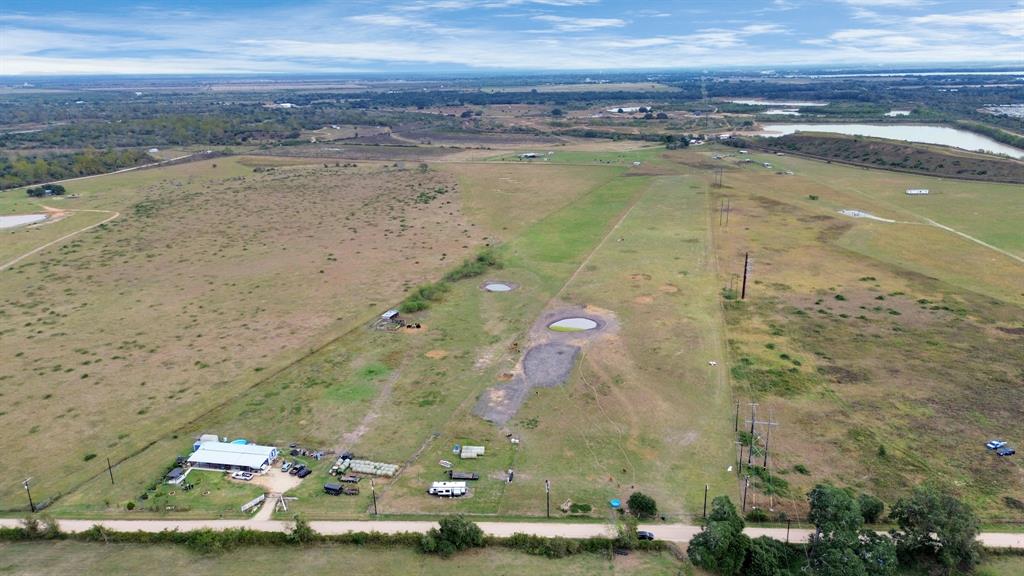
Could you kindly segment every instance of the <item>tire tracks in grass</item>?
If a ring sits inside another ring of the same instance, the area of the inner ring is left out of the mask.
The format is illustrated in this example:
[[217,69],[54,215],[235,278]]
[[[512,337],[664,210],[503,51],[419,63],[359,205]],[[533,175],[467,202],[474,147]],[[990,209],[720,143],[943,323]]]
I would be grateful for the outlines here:
[[72,213],[87,212],[112,214],[108,218],[75,231],[37,247],[7,262],[0,265],[0,272],[8,269],[23,260],[50,247],[61,243],[79,234],[103,225],[120,217],[120,212],[103,210],[84,209],[67,211]]

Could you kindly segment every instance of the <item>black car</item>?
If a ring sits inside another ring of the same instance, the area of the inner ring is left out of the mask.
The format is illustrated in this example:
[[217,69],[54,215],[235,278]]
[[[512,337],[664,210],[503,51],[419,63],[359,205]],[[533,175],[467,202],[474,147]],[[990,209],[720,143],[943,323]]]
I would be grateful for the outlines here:
[[293,466],[289,472],[287,472],[291,475],[297,475],[301,473],[302,471],[306,470],[306,466],[302,464],[298,464],[300,465]]
[[299,478],[304,478],[312,474],[312,470],[309,468],[302,467],[304,468],[297,474],[298,479]]
[[1008,447],[1003,447],[996,450],[997,455],[1002,457],[1006,457],[1011,456],[1015,454],[1015,449]]
[[649,531],[637,531],[637,538],[640,540],[647,540],[652,541],[656,538],[653,533]]

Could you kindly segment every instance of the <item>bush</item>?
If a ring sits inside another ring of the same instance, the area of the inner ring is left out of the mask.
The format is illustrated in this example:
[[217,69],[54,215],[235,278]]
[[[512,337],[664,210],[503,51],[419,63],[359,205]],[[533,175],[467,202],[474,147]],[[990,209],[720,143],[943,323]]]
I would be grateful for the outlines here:
[[769,518],[767,513],[763,509],[759,508],[752,508],[746,515],[745,519],[750,522],[766,522]]
[[130,501],[125,505],[126,509],[130,511],[135,509],[136,505],[134,501]]
[[319,535],[309,524],[306,520],[297,515],[294,517],[294,525],[292,530],[289,534],[290,539],[295,542],[303,544],[312,542],[318,539]]
[[632,493],[627,502],[627,506],[630,512],[638,518],[643,519],[654,518],[657,514],[657,508],[656,501],[651,497],[639,492]]
[[483,531],[473,522],[460,515],[446,517],[441,519],[439,528],[433,528],[421,537],[420,544],[420,549],[425,553],[437,554],[443,557],[448,557],[458,551],[470,548],[485,546]]
[[858,498],[858,502],[864,522],[868,524],[876,524],[881,517],[884,510],[884,503],[876,497],[866,494],[861,494]]

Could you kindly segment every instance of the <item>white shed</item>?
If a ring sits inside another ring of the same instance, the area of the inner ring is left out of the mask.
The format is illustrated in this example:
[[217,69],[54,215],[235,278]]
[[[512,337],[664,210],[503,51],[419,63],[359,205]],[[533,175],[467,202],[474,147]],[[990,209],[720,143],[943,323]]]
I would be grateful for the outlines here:
[[907,189],[906,192],[907,195],[929,195],[929,189]]

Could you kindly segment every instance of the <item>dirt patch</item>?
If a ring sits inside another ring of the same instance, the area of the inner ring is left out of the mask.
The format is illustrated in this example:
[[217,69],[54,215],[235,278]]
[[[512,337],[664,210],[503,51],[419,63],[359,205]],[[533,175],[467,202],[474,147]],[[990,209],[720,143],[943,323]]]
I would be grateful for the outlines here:
[[634,303],[645,305],[650,304],[654,301],[654,297],[645,295],[643,296],[638,296],[633,299]]
[[438,349],[429,351],[424,354],[427,358],[436,359],[441,359],[445,358],[448,354],[447,350]]
[[[611,312],[590,306],[558,306],[551,309],[540,316],[531,329],[526,351],[515,370],[502,375],[501,382],[482,393],[473,409],[475,415],[500,426],[512,419],[529,396],[533,388],[549,388],[563,384],[571,374],[577,358],[584,346],[617,325]],[[594,329],[575,332],[557,332],[547,328],[551,323],[567,317],[582,317],[591,319],[598,325]]]
[[499,381],[507,381],[511,380],[514,376],[511,372],[505,372],[498,376]]
[[302,480],[294,476],[281,472],[280,468],[272,468],[265,473],[255,476],[251,481],[252,484],[263,487],[267,493],[274,494],[282,494],[298,486]]
[[999,331],[1007,334],[1020,336],[1024,336],[1024,327],[1016,328],[1000,327],[996,327]]
[[643,273],[635,273],[628,276],[633,281],[648,281],[652,279],[651,275]]
[[666,293],[675,293],[679,292],[679,288],[676,285],[668,283],[659,287],[659,291]]

